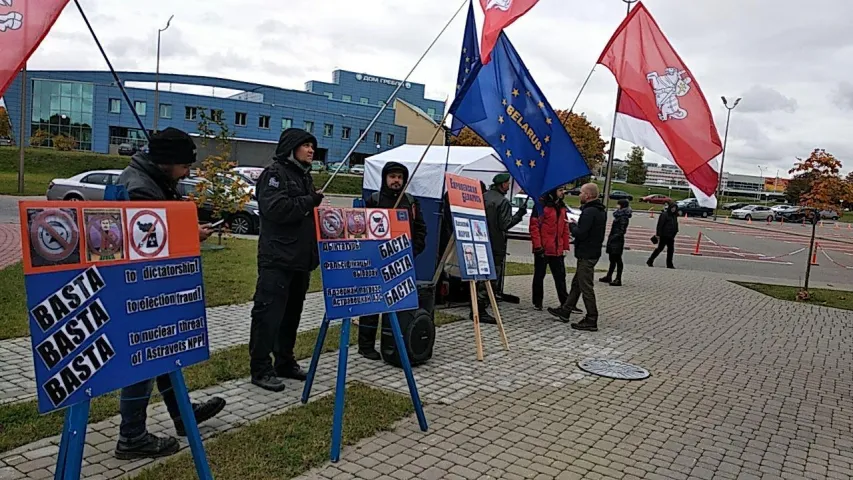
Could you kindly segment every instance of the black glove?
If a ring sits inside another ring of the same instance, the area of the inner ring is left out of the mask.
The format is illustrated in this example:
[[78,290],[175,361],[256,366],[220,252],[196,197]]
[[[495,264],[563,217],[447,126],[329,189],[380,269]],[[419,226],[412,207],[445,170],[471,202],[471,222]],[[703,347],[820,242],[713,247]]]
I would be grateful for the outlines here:
[[527,207],[526,203],[524,204],[523,204],[519,207],[518,212],[522,215],[526,215],[527,211]]
[[309,194],[311,195],[314,206],[319,206],[322,202],[324,198],[324,194],[322,193],[317,192]]
[[536,248],[533,250],[533,254],[536,256],[544,256],[545,252],[545,251],[544,247],[538,247],[540,248]]

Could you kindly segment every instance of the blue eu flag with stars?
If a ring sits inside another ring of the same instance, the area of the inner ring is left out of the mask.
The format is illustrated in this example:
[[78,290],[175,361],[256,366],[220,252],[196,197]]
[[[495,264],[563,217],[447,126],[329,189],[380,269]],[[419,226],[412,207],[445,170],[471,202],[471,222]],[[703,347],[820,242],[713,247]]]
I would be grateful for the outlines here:
[[505,33],[501,33],[489,63],[484,66],[478,60],[473,70],[460,90],[449,110],[455,120],[469,127],[493,147],[512,176],[536,203],[542,195],[573,180],[590,174],[589,168],[566,130],[538,87]]
[[[469,2],[469,9],[464,34],[460,61],[456,87],[456,94],[458,95],[469,75],[473,72],[475,64],[479,63],[480,59],[480,50],[474,14],[473,0]],[[451,134],[455,136],[459,135],[465,125],[454,116],[451,126]]]

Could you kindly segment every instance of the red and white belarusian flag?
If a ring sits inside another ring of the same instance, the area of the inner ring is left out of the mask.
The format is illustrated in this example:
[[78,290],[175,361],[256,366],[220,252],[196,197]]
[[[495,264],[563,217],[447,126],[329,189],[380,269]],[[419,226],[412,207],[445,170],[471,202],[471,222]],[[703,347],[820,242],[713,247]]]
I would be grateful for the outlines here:
[[0,0],[0,96],[4,93],[18,73],[52,27],[65,6],[69,0]]
[[479,0],[485,15],[481,44],[481,61],[484,66],[489,63],[491,53],[498,40],[500,33],[512,23],[531,9],[540,0]]
[[617,107],[614,136],[646,148],[668,159],[680,167],[698,200],[704,206],[716,208],[715,193],[719,178],[719,168],[715,159],[722,151],[722,144],[707,101],[693,75],[675,51],[643,4],[639,2],[618,28],[606,46],[597,63],[605,65],[615,76],[620,88],[620,95]]

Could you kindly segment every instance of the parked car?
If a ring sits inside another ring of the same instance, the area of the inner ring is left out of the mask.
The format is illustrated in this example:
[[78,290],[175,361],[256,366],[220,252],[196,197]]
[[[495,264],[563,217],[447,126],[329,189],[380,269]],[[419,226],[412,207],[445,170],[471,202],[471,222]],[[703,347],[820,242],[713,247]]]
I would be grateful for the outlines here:
[[724,210],[734,210],[742,208],[747,206],[750,204],[743,202],[736,202],[732,203],[729,203],[723,204],[721,208]]
[[138,149],[133,145],[129,143],[121,143],[118,148],[118,154],[124,156],[131,156],[136,153]]
[[325,165],[322,161],[317,160],[313,161],[312,160],[312,165],[311,170],[314,172],[321,172],[325,169]]
[[820,217],[823,219],[837,220],[841,217],[840,216],[839,212],[831,210],[822,210],[820,213]]
[[[224,218],[233,233],[238,234],[258,234],[260,229],[259,208],[257,202],[253,200],[246,203],[242,210],[232,213],[227,213]],[[206,181],[199,178],[181,179],[178,184],[178,191],[184,200],[193,201],[191,196],[198,191],[198,184]],[[198,217],[199,221],[204,223],[213,221],[212,215],[213,211],[212,207],[208,202],[203,205],[198,207]]]
[[[527,212],[520,222],[509,230],[508,235],[515,238],[522,238],[529,239],[529,223],[534,206],[533,199],[524,194],[518,194],[513,197],[511,201],[513,215],[517,212],[520,206],[527,200]],[[569,222],[577,222],[581,212],[578,208],[568,207],[567,215]]]
[[365,169],[364,165],[352,165],[349,171],[350,174],[359,175],[364,175]]
[[700,206],[697,199],[693,198],[686,199],[676,202],[678,208],[678,212],[680,215],[695,216],[706,218],[714,213],[714,209],[707,207]]
[[799,223],[804,221],[811,223],[817,223],[819,219],[819,215],[815,215],[816,210],[812,208],[806,207],[794,206],[791,210],[787,210],[777,213],[775,217],[778,220],[782,220],[786,222]]
[[[626,192],[619,190],[612,190],[609,196],[609,199],[614,200],[620,200],[624,199],[629,201],[633,201],[634,197]],[[603,198],[603,194],[599,195]]]
[[661,194],[653,194],[642,197],[640,200],[641,202],[653,204],[665,204],[673,200],[669,197]]
[[115,169],[116,170],[95,170],[84,172],[66,179],[53,179],[49,184],[46,193],[47,200],[63,200],[78,201],[87,200],[91,201],[103,200],[106,186],[114,184],[122,171]]
[[263,172],[264,168],[260,167],[250,167],[244,166],[242,167],[236,167],[232,168],[232,172],[240,177],[250,185],[254,186],[257,182],[260,175]]
[[[242,174],[224,174],[220,173],[218,175],[226,186],[229,186],[235,182],[239,183],[244,191],[249,194],[252,199],[256,199],[256,187],[255,182],[245,178]],[[202,179],[198,172],[191,172],[189,179]]]
[[[349,167],[345,164],[341,165],[342,162],[334,162],[327,165],[327,171],[331,173],[336,171],[341,174],[345,174],[349,173]],[[340,170],[338,169],[340,165]]]
[[13,142],[11,138],[4,137],[0,137],[0,146],[10,146],[14,143]]
[[764,221],[775,218],[775,214],[770,207],[758,205],[748,205],[748,206],[732,211],[732,218],[748,220],[752,220],[752,219]]

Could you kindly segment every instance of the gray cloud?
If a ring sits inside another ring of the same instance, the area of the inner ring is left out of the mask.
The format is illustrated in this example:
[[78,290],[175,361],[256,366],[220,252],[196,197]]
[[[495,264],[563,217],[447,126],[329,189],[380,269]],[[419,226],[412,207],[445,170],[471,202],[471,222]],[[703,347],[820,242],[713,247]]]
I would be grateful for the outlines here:
[[754,85],[743,94],[739,107],[739,111],[746,113],[768,113],[778,111],[790,113],[796,112],[798,108],[798,104],[796,99],[787,97],[782,94],[773,88],[760,85]]
[[853,110],[853,84],[848,81],[841,81],[833,92],[832,99],[840,108],[848,110]]

